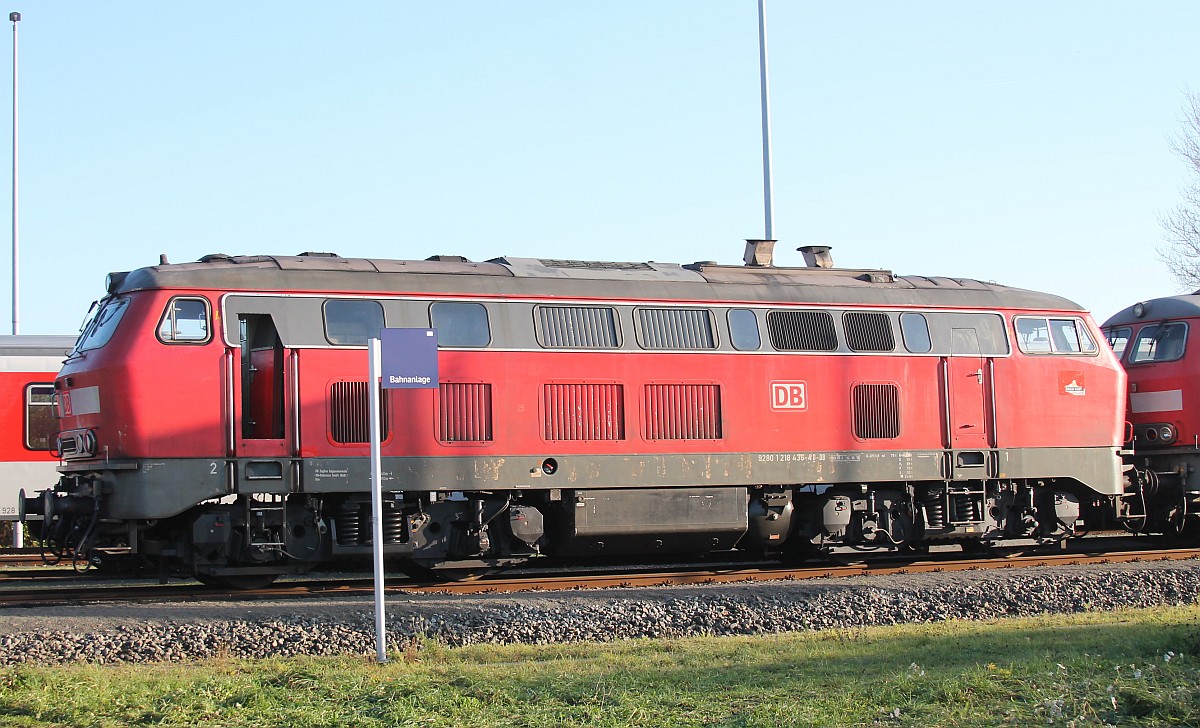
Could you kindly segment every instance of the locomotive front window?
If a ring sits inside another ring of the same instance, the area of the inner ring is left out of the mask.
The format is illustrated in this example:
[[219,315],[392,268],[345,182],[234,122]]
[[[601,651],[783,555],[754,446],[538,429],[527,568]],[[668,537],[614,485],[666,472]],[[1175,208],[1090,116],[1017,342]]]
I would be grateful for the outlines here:
[[434,302],[430,307],[431,327],[437,329],[439,346],[446,347],[485,347],[491,342],[491,337],[486,307],[478,303]]
[[330,299],[324,303],[324,323],[326,339],[334,345],[366,346],[370,338],[378,338],[384,326],[384,317],[382,305],[378,301],[354,299]]
[[1116,355],[1119,360],[1125,351],[1129,342],[1133,330],[1129,327],[1122,327],[1104,331],[1108,343]]
[[158,339],[165,343],[187,343],[208,342],[210,335],[208,305],[206,299],[190,298],[173,298],[168,303],[158,330]]
[[1015,322],[1019,347],[1024,352],[1030,354],[1079,354],[1089,355],[1097,353],[1097,346],[1081,319],[1066,318],[1018,317]]
[[109,342],[129,304],[129,299],[125,297],[109,299],[102,304],[91,320],[87,323],[74,350],[80,352],[100,348]]
[[25,430],[25,447],[31,450],[50,450],[53,443],[53,439],[58,429],[53,408],[54,402],[54,387],[52,383],[31,384],[26,387],[25,394],[26,425]]
[[729,309],[727,318],[730,332],[730,340],[735,349],[742,351],[755,351],[761,349],[761,338],[757,318],[754,312],[748,309]]
[[1185,322],[1165,322],[1145,326],[1139,331],[1131,349],[1128,360],[1130,364],[1169,361],[1180,359],[1186,350],[1188,328]]

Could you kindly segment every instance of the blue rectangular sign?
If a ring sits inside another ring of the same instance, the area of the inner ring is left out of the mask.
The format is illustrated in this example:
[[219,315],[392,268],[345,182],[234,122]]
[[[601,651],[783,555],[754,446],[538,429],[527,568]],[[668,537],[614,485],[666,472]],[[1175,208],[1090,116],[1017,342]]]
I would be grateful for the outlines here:
[[438,370],[438,349],[436,329],[405,328],[386,328],[381,330],[380,338],[381,378],[383,388],[435,388],[439,387]]

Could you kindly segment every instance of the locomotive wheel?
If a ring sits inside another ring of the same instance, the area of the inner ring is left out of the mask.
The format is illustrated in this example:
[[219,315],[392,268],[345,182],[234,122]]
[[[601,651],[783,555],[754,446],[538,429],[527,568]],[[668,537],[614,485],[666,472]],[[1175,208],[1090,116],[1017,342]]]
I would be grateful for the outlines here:
[[1190,547],[1200,544],[1200,522],[1194,515],[1186,520],[1182,528],[1175,530],[1168,531],[1165,535],[1165,540],[1171,545],[1181,547]]
[[236,575],[224,574],[220,575],[196,573],[195,578],[201,583],[210,587],[235,590],[249,590],[265,588],[275,582],[280,574],[246,574]]

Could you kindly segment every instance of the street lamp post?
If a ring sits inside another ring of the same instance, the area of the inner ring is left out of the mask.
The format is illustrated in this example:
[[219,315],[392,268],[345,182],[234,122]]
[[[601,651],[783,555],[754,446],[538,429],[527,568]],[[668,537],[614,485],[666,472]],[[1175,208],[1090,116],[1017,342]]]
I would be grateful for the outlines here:
[[[11,12],[9,18],[13,26],[13,73],[12,136],[12,307],[12,335],[19,335],[19,239],[18,216],[18,73],[17,59],[18,37],[17,25],[21,18],[20,12]],[[24,547],[23,534],[23,523],[16,519],[13,523],[13,547],[20,548]]]
[[11,12],[9,17],[13,28],[13,65],[12,142],[12,306],[12,335],[19,335],[19,237],[18,214],[18,24],[22,15],[18,12]]

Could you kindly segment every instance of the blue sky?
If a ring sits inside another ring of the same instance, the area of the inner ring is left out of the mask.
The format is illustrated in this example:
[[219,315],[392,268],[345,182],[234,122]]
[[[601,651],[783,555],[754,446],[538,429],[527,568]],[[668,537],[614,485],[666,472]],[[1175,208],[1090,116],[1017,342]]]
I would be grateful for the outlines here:
[[[740,263],[744,238],[763,235],[756,1],[688,0],[181,3],[62,1],[12,5],[24,15],[20,25],[21,333],[73,334],[109,271],[195,259],[207,253],[288,254],[314,250],[359,257],[413,258],[456,253],[479,261],[498,256]],[[1155,252],[1162,236],[1157,216],[1178,204],[1187,169],[1170,150],[1187,88],[1200,89],[1200,3],[1190,0],[1147,2],[811,2],[768,0],[773,117],[777,264],[802,266],[798,245],[831,244],[837,265],[982,279],[1066,295],[1104,318],[1134,301],[1178,292]],[[0,283],[3,333],[9,333],[11,290],[7,274]],[[4,38],[0,69],[10,75],[11,40]]]

